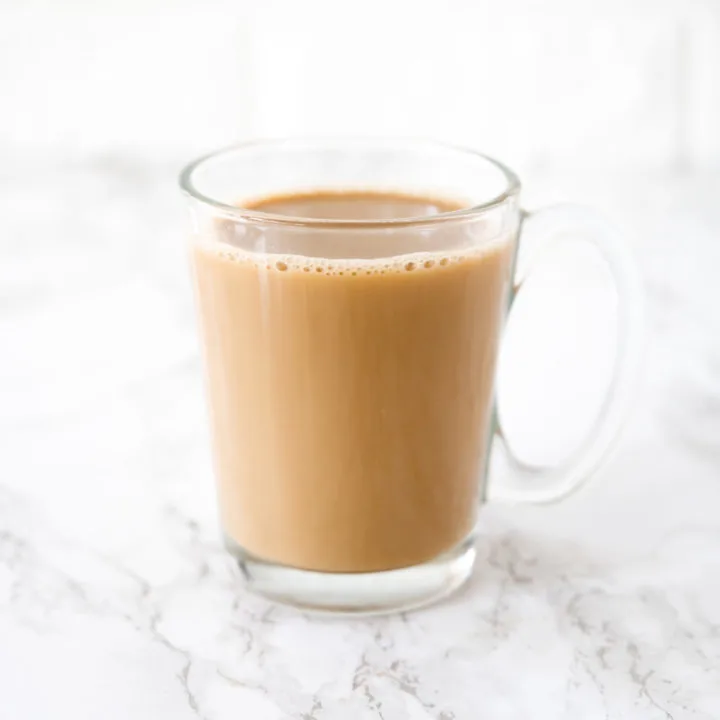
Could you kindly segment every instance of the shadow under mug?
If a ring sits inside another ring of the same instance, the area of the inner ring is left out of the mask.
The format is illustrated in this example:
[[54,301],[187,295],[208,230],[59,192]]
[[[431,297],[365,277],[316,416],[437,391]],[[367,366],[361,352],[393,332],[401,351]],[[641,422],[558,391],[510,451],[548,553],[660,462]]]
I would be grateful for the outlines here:
[[[521,211],[519,178],[502,164],[474,151],[423,141],[342,138],[321,140],[277,140],[248,143],[203,157],[185,168],[180,181],[192,211],[191,254],[207,380],[219,507],[226,545],[252,591],[306,609],[352,613],[386,612],[424,605],[450,593],[470,577],[475,559],[473,530],[483,501],[546,502],[560,499],[581,485],[608,452],[626,408],[637,356],[640,292],[634,264],[615,231],[592,211],[563,205],[529,213]],[[594,243],[613,276],[618,299],[617,340],[613,377],[606,397],[582,445],[559,467],[529,467],[518,460],[505,440],[495,412],[494,384],[502,327],[525,278],[551,244],[569,238]],[[244,201],[296,192],[350,192],[367,190],[463,200],[461,209],[409,218],[374,219],[294,217],[240,207]],[[487,479],[491,453],[509,468],[501,482]]]

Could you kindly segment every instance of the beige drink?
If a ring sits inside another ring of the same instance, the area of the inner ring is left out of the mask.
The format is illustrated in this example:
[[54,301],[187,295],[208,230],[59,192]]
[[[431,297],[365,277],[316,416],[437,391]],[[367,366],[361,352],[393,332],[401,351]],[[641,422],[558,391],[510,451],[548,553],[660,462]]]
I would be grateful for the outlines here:
[[[340,572],[365,572],[406,567],[430,560],[464,540],[474,524],[479,486],[488,447],[497,346],[508,293],[515,238],[502,236],[487,242],[468,243],[467,228],[447,221],[439,230],[446,248],[464,248],[441,253],[417,252],[417,228],[364,242],[361,230],[349,248],[327,230],[304,235],[301,255],[260,254],[199,238],[192,251],[208,380],[220,508],[224,530],[242,549],[259,558],[304,569]],[[352,219],[412,217],[457,209],[447,202],[401,195],[331,193],[270,198],[253,205],[254,209],[285,215]]]

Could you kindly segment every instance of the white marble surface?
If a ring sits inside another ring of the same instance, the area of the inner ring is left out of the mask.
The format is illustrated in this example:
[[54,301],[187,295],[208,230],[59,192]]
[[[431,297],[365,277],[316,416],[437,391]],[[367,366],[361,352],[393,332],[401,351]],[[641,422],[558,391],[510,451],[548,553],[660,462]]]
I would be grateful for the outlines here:
[[589,720],[716,720],[720,715],[720,323],[720,177],[616,176],[586,180],[537,174],[529,179],[537,200],[569,193],[611,208],[632,230],[648,293],[648,348],[635,407],[615,456],[586,489],[559,506],[539,508],[488,507],[482,514],[478,569],[470,585],[454,598],[430,610],[379,619],[327,620],[268,604],[239,588],[219,547],[195,340],[182,249],[182,207],[174,189],[174,165],[126,157],[101,157],[70,161],[26,160],[0,166],[0,340],[0,717],[15,720],[67,717],[76,720],[284,719]]

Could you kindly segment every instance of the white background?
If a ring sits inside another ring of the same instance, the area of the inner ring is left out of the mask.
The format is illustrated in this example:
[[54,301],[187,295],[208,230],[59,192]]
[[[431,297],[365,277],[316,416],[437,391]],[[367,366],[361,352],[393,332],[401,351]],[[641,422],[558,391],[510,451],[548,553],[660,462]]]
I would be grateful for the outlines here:
[[503,0],[449,0],[445,2],[370,1],[361,3],[312,0],[305,2],[142,1],[64,2],[5,0],[0,11],[0,94],[4,108],[0,122],[0,141],[21,151],[48,148],[103,151],[182,152],[213,147],[252,136],[310,132],[349,132],[427,135],[485,148],[523,170],[533,166],[601,167],[685,171],[718,167],[720,160],[720,7],[715,0]]

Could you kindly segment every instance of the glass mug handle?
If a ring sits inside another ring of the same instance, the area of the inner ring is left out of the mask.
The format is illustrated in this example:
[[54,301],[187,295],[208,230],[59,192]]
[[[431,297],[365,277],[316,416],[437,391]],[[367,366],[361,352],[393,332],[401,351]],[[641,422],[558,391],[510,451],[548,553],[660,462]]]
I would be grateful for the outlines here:
[[617,294],[617,341],[612,376],[607,393],[593,422],[584,439],[565,461],[552,467],[530,465],[522,461],[513,451],[496,411],[495,436],[492,456],[495,463],[498,453],[506,471],[502,480],[489,481],[485,497],[489,502],[497,501],[531,503],[547,503],[562,499],[583,485],[607,455],[617,435],[627,410],[638,365],[642,314],[642,297],[640,281],[634,261],[618,230],[592,210],[572,205],[558,205],[523,215],[513,289],[511,295],[510,310],[525,281],[544,254],[561,238],[580,237],[593,245],[608,266]]

